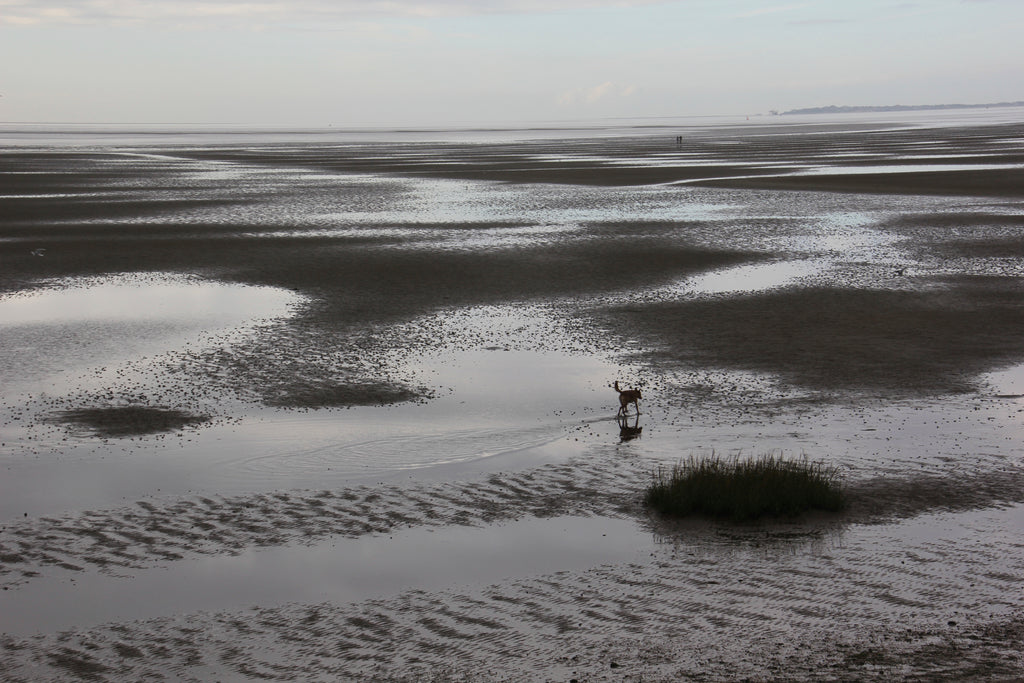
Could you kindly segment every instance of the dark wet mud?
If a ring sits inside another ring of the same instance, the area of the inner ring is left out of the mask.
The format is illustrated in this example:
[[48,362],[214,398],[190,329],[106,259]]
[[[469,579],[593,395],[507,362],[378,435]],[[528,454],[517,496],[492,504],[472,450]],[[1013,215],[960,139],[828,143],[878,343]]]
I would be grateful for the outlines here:
[[835,288],[813,288],[776,291],[728,300],[666,302],[642,307],[620,306],[601,312],[600,319],[650,344],[646,354],[654,364],[674,363],[684,367],[712,365],[780,374],[801,385],[832,391],[843,388],[884,391],[892,395],[971,391],[973,380],[983,373],[1017,362],[1024,328],[1024,281],[1016,277],[959,277],[917,283],[930,291]]
[[[463,143],[280,141],[18,148],[0,156],[0,333],[6,360],[1,363],[0,669],[7,680],[757,680],[1012,680],[1024,675],[1020,646],[1024,552],[1016,536],[1024,509],[1022,291],[1022,128],[1015,124],[916,127],[873,125],[754,126],[644,135]],[[690,457],[768,453],[802,455],[838,469],[849,504],[843,512],[749,524],[661,519],[644,508],[641,496],[657,469]],[[380,581],[375,594],[362,596],[340,564],[334,576],[321,558],[363,542],[387,544],[411,567],[418,557],[410,536],[472,528],[500,546],[517,524],[555,524],[569,518],[601,524],[634,555],[505,576],[465,569],[494,551],[480,541],[457,574],[388,581],[385,560],[347,558]],[[201,596],[203,561],[263,565],[266,595],[206,610],[151,604],[110,621],[62,608],[51,597],[96,588],[194,581]],[[286,552],[290,562],[316,561],[345,598],[296,599],[261,550]],[[620,425],[612,381],[644,390],[639,413]],[[90,292],[120,299],[96,310],[87,305]]]
[[207,416],[193,414],[174,408],[146,406],[125,406],[121,407],[87,408],[56,412],[50,418],[53,422],[87,430],[99,436],[119,437],[178,431],[188,426],[200,424],[208,420]]

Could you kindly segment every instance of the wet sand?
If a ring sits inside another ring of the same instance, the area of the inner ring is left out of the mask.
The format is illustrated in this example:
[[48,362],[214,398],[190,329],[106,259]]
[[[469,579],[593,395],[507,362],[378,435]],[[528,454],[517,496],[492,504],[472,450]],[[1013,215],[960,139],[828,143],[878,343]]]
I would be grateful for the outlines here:
[[[124,278],[135,286],[214,282],[287,291],[287,309],[203,336],[179,322],[24,323],[1,328],[20,362],[4,365],[3,419],[4,514],[0,530],[0,607],[3,611],[0,664],[9,681],[48,680],[726,680],[1010,680],[1021,677],[1024,475],[1021,458],[1022,270],[1017,259],[1024,221],[1018,172],[988,165],[1024,163],[1020,125],[911,128],[879,125],[802,128],[757,126],[690,131],[681,147],[671,135],[487,143],[162,145],[148,149],[16,149],[0,157],[5,183],[0,202],[0,287],[9,300]],[[657,519],[642,508],[642,491],[656,469],[693,454],[771,451],[810,457],[841,469],[851,506],[843,514],[747,525]],[[644,388],[639,438],[615,422],[614,379]],[[252,565],[245,596],[197,608],[216,576]],[[299,566],[307,558],[326,588],[320,598],[290,587],[272,552]],[[119,602],[111,609],[60,609],[78,590]],[[551,563],[516,567],[499,549],[531,546]],[[107,348],[119,334],[166,342],[164,351]],[[558,526],[579,531],[581,547],[543,552]],[[144,585],[189,593],[179,609],[145,597]],[[430,536],[463,560],[447,570],[423,548]],[[937,170],[860,173],[858,166],[923,164]],[[360,568],[330,572],[332,551]],[[479,535],[448,547],[467,528]],[[388,578],[396,563],[415,570]],[[355,574],[377,576],[371,590]]]

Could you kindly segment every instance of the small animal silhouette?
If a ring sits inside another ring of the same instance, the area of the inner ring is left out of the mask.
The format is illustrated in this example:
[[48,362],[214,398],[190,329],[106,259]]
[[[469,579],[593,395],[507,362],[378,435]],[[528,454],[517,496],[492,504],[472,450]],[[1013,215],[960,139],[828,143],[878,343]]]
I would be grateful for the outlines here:
[[617,379],[612,386],[619,394],[620,408],[617,415],[624,415],[628,413],[628,406],[631,402],[636,407],[637,415],[640,415],[638,401],[641,397],[641,391],[638,389],[623,390],[619,388]]

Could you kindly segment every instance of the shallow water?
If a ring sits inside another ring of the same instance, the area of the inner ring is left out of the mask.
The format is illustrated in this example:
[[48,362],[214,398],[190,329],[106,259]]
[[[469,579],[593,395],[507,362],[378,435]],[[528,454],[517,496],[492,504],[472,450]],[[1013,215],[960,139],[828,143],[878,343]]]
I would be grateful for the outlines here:
[[27,294],[0,298],[0,323],[3,327],[37,324],[78,323],[88,321],[148,321],[180,324],[211,331],[248,322],[253,318],[280,315],[300,299],[293,294],[270,288],[245,286],[156,274],[143,277],[120,277],[81,281],[71,280],[52,283],[51,287]]
[[[243,407],[244,417],[178,436],[102,440],[86,437],[70,438],[59,429],[28,435],[14,423],[3,430],[9,455],[0,506],[3,517],[110,506],[140,497],[178,495],[199,492],[237,493],[281,488],[338,486],[355,481],[378,481],[383,477],[421,476],[424,468],[439,468],[450,475],[459,466],[495,460],[489,467],[500,467],[511,462],[539,463],[562,460],[580,449],[566,441],[566,424],[576,422],[575,410],[561,415],[563,406],[582,406],[581,415],[594,416],[599,407],[610,406],[615,394],[607,387],[597,385],[617,369],[604,362],[567,353],[510,351],[495,349],[414,356],[408,360],[409,371],[445,391],[427,404],[398,405],[385,408],[360,407],[302,412]],[[36,454],[33,458],[14,457],[18,448],[31,447]],[[530,395],[554,378],[560,380],[538,397]]]
[[[647,371],[621,358],[629,349],[599,347],[588,332],[572,328],[557,309],[515,304],[454,309],[400,324],[387,333],[387,363],[400,378],[436,392],[427,404],[293,411],[258,408],[225,394],[181,396],[192,410],[221,409],[231,417],[179,435],[103,440],[29,422],[26,411],[49,409],[50,402],[74,391],[97,394],[121,385],[140,395],[173,396],[191,390],[166,373],[177,355],[236,344],[268,319],[287,319],[304,300],[292,291],[157,274],[58,283],[58,287],[0,300],[0,323],[5,331],[4,401],[9,405],[0,435],[10,485],[0,498],[3,517],[114,505],[141,497],[216,491],[236,493],[286,487],[339,486],[348,482],[430,475],[429,470],[559,461],[578,455],[587,444],[617,443],[623,432],[611,418],[617,408],[611,381],[636,382]],[[179,193],[200,198],[213,192],[262,198],[250,204],[187,209],[174,217],[184,227],[195,221],[253,220],[252,240],[285,234],[297,239],[344,235],[371,239],[370,247],[425,254],[451,250],[479,253],[599,238],[609,226],[635,231],[639,237],[671,238],[707,247],[748,249],[772,257],[765,262],[722,267],[640,291],[629,289],[590,297],[600,303],[736,296],[795,286],[892,279],[893,267],[921,268],[902,235],[885,227],[886,218],[904,207],[905,198],[846,198],[806,193],[754,193],[663,187],[590,188],[339,174],[211,161],[182,161],[169,154],[124,155],[119,163],[170,169]],[[634,447],[647,456],[667,461],[700,449],[809,451],[852,463],[859,459],[824,430],[804,428],[799,419],[738,418],[717,399],[676,413],[653,385],[644,402],[643,437]],[[707,367],[701,380],[732,402],[737,391],[779,398],[801,395],[772,377]],[[904,423],[906,410],[897,406],[869,419]],[[899,434],[894,450],[909,450],[918,428]],[[424,332],[455,344],[420,348]],[[932,210],[942,199],[915,198],[917,210]],[[283,221],[288,230],[254,228]],[[21,405],[34,389],[34,409]],[[231,189],[218,185],[229,173]]]
[[485,585],[515,578],[582,569],[599,564],[628,562],[651,550],[651,538],[637,532],[637,523],[623,519],[561,517],[552,519],[528,519],[480,528],[454,526],[437,529],[406,529],[384,536],[333,539],[319,544],[252,550],[233,556],[198,559],[120,576],[58,574],[24,589],[0,592],[0,632],[22,635],[87,627],[110,621],[132,621],[178,614],[235,610],[266,602],[269,595],[276,603],[352,603],[409,590],[432,590]]
[[[886,124],[889,136],[839,144],[823,157],[800,158],[801,138],[779,158],[780,129],[748,131],[694,131],[707,142],[699,154],[641,137],[552,141],[535,154],[482,153],[472,144],[369,144],[368,139],[309,146],[295,137],[230,134],[214,147],[198,134],[171,145],[136,131],[88,144],[129,144],[72,178],[111,170],[102,184],[115,202],[95,204],[93,192],[10,193],[0,198],[19,210],[0,246],[34,268],[61,256],[52,244],[38,257],[36,214],[59,194],[69,215],[41,222],[70,240],[76,230],[117,243],[116,229],[244,241],[244,249],[303,250],[294,268],[331,268],[331,255],[414,255],[415,273],[431,275],[430,265],[530,250],[531,266],[586,245],[653,245],[617,276],[665,248],[685,257],[701,249],[745,252],[727,265],[666,269],[666,276],[602,286],[607,273],[593,272],[593,285],[560,292],[524,286],[499,302],[453,290],[367,328],[373,343],[347,345],[301,333],[319,319],[301,317],[326,301],[350,316],[345,287],[325,292],[293,273],[275,273],[283,287],[228,285],[216,272],[243,279],[251,264],[228,251],[187,278],[158,272],[45,282],[50,288],[0,298],[0,505],[6,570],[0,630],[26,633],[169,615],[205,625],[202,609],[242,615],[295,602],[331,601],[341,620],[368,598],[381,598],[380,609],[428,626],[417,643],[444,646],[416,657],[458,659],[457,639],[406,607],[412,594],[429,614],[508,584],[509,600],[485,602],[530,656],[554,633],[584,650],[588,645],[561,628],[569,614],[600,642],[619,643],[635,629],[688,634],[714,655],[765,625],[807,643],[854,604],[860,630],[916,619],[930,627],[963,617],[944,613],[946,605],[987,615],[1020,607],[1010,590],[1022,556],[1011,534],[1022,522],[1019,508],[984,487],[985,477],[1010,476],[1022,466],[1021,369],[985,374],[974,393],[900,398],[795,385],[780,373],[638,361],[649,341],[589,327],[588,309],[698,299],[716,301],[808,286],[928,292],[945,276],[1014,274],[1006,259],[979,259],[942,249],[962,235],[1015,240],[1015,226],[958,222],[977,212],[1017,217],[1020,204],[973,198],[731,190],[662,183],[602,187],[513,181],[516,164],[557,169],[571,161],[619,171],[716,166],[791,171],[868,160],[870,172],[911,170],[928,154],[927,133]],[[722,533],[702,527],[654,539],[633,522],[637,493],[653,469],[706,453],[753,454],[769,451],[826,462],[854,485],[882,481],[894,492],[927,476],[980,489],[957,500],[931,500],[885,525],[827,524],[816,530]],[[397,380],[430,393],[423,403],[312,409],[276,409],[215,379],[247,370],[249,347],[266,355],[257,361],[287,375],[292,353],[309,354],[325,372],[347,363],[373,380]],[[104,398],[167,403],[214,419],[179,433],[110,438],[70,431],[47,416]],[[614,381],[642,388],[641,414],[619,423]],[[935,144],[937,172],[987,160]],[[413,527],[382,537],[368,533],[395,520]],[[520,521],[474,529],[452,525],[490,522],[506,514]],[[283,663],[294,659],[288,633],[277,642]],[[127,551],[106,538],[111,529],[128,534]],[[451,617],[468,630],[481,626],[470,613]],[[384,300],[421,294],[401,288],[378,295]],[[900,224],[908,216],[926,221],[920,230]],[[293,345],[253,347],[263,337]],[[419,178],[433,161],[446,170]],[[194,272],[187,254],[178,269]]]
[[5,347],[0,366],[4,398],[18,391],[41,390],[56,394],[72,390],[80,381],[79,376],[98,366],[124,363],[143,356],[164,353],[198,342],[203,336],[244,332],[258,321],[287,316],[303,299],[290,291],[266,287],[255,287],[182,277],[178,275],[157,273],[86,279],[68,279],[49,283],[45,288],[18,295],[0,296],[0,336]]
[[991,387],[992,392],[998,396],[1014,399],[1024,397],[1024,365],[1020,365],[984,375],[982,379],[985,383]]
[[679,292],[693,295],[712,294],[746,294],[798,284],[813,275],[823,272],[828,262],[817,260],[804,260],[800,261],[786,261],[764,264],[739,266],[709,273],[688,279],[678,285]]
[[[503,581],[639,562],[660,548],[702,564],[731,560],[774,562],[799,565],[799,557],[808,558],[808,565],[832,561],[848,567],[858,567],[857,554],[872,545],[905,549],[878,571],[888,576],[876,586],[880,596],[911,606],[922,588],[922,568],[927,567],[928,580],[937,584],[952,580],[963,569],[951,561],[948,574],[935,567],[961,553],[974,534],[985,533],[993,544],[1016,542],[1014,530],[1024,526],[1024,505],[1006,509],[957,514],[941,513],[898,524],[796,529],[788,532],[753,527],[747,528],[701,522],[670,535],[641,533],[635,520],[601,517],[531,518],[481,527],[414,528],[357,538],[334,538],[316,543],[252,550],[235,555],[194,559],[145,570],[120,569],[116,575],[83,574],[58,570],[22,589],[0,593],[0,632],[17,635],[79,629],[111,621],[133,621],[185,614],[244,610],[272,599],[277,606],[289,603],[347,605],[409,591],[474,590]],[[972,578],[977,606],[958,599],[949,614],[957,617],[966,607],[995,612],[1011,609],[1016,600],[1000,596],[1017,562],[989,550],[990,555],[975,558],[984,569]]]

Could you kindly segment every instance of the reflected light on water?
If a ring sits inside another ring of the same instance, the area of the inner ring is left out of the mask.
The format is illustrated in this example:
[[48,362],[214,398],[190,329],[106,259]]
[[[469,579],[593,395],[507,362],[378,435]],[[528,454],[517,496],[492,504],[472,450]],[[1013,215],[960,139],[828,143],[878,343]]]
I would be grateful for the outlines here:
[[[33,388],[33,382],[68,380],[92,367],[179,349],[203,336],[245,330],[257,322],[285,316],[304,299],[297,294],[283,289],[206,281],[164,274],[152,274],[99,279],[72,279],[53,283],[50,288],[0,298],[0,325],[5,353],[0,358],[0,400],[12,392]],[[69,389],[63,382],[46,385],[50,393]]]
[[991,386],[996,395],[1011,397],[1024,396],[1024,365],[1019,365],[1007,369],[987,374],[982,377],[982,381]]
[[74,582],[47,580],[0,595],[0,628],[0,632],[26,634],[85,626],[113,619],[141,619],[204,610],[242,608],[271,598],[277,602],[352,603],[409,589],[436,590],[455,584],[485,584],[511,578],[584,568],[597,564],[627,561],[650,549],[651,539],[638,532],[634,521],[610,518],[528,518],[482,529],[461,526],[407,529],[385,536],[334,539],[314,545],[304,544],[180,562],[168,567],[134,571],[131,581],[97,574],[76,576]]
[[814,260],[799,260],[763,264],[745,265],[719,270],[688,279],[681,285],[683,290],[701,294],[717,294],[739,292],[753,292],[782,287],[797,282],[818,272],[823,268],[826,262]]
[[99,320],[109,321],[126,320],[194,321],[215,322],[222,326],[233,326],[255,317],[265,317],[283,314],[300,299],[296,295],[281,289],[192,280],[168,275],[154,280],[135,277],[124,277],[101,282],[75,281],[63,283],[61,288],[46,289],[19,296],[0,298],[0,326],[62,323]]

